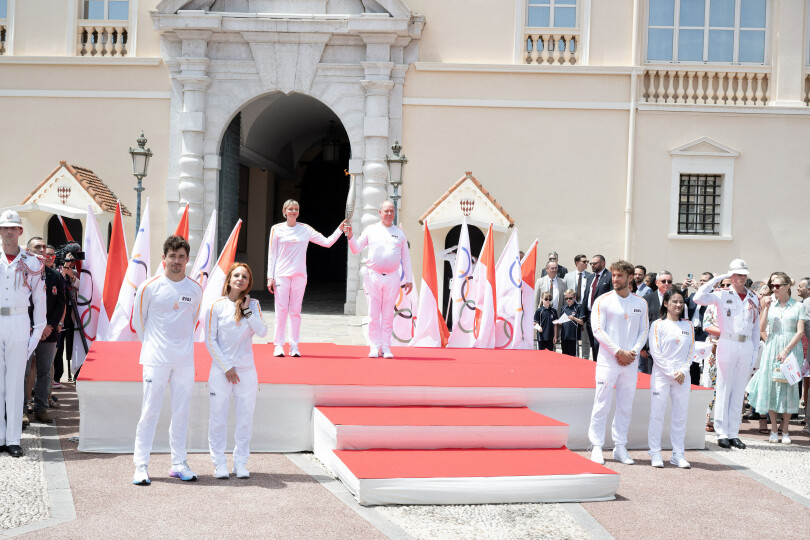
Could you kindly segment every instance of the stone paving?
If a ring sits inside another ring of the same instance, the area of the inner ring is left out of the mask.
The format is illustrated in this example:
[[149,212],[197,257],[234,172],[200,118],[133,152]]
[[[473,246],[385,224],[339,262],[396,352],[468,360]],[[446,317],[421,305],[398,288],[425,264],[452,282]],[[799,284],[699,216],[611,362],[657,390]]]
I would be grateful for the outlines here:
[[43,456],[39,425],[33,424],[22,433],[21,445],[25,454],[22,458],[13,458],[6,453],[0,454],[0,503],[0,531],[23,526],[49,517],[49,510],[46,478],[44,473]]

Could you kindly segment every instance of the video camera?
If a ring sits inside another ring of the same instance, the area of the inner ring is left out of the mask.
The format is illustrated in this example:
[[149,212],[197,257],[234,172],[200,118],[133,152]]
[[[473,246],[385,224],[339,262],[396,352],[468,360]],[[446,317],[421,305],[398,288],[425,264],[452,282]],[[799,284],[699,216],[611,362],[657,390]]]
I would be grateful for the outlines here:
[[66,261],[81,261],[85,260],[85,254],[78,243],[74,242],[69,242],[59,247],[55,252],[55,265],[57,268],[63,266]]

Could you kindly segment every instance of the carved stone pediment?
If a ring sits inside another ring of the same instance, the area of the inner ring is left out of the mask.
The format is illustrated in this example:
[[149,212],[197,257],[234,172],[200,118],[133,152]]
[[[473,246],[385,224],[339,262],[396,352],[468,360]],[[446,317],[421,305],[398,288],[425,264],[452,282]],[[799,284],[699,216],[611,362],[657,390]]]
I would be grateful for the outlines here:
[[464,217],[471,224],[482,227],[488,227],[491,222],[494,228],[502,232],[513,226],[515,222],[497,201],[469,171],[442,195],[419,219],[420,224],[428,223],[434,229],[454,226],[461,223]]
[[274,13],[311,15],[316,14],[343,14],[386,13],[395,18],[410,18],[411,10],[403,0],[162,0],[156,7],[157,12],[163,14],[174,14],[181,10],[199,10],[225,13],[229,12],[270,14]]

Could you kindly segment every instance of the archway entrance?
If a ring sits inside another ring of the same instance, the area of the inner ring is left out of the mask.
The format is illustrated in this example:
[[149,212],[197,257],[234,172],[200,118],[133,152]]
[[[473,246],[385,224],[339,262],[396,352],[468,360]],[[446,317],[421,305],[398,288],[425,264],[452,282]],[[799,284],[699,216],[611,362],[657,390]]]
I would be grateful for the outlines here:
[[[67,242],[67,238],[57,215],[53,215],[48,221],[46,242],[58,248]],[[83,228],[81,220],[64,217],[63,219],[68,230],[73,238],[78,242],[82,242],[83,236]]]
[[[452,312],[447,301],[451,296],[452,279],[454,271],[449,261],[444,261],[444,272],[443,285],[445,304],[442,308],[442,312],[448,325],[448,328],[452,329],[454,322],[452,319]],[[470,249],[472,257],[477,258],[483,246],[485,239],[485,235],[477,226],[468,225],[468,231],[470,243]],[[449,249],[457,246],[460,238],[461,225],[455,225],[447,234],[445,241],[445,249]]]
[[[245,106],[233,120],[224,134],[220,148],[221,164],[219,179],[218,213],[220,217],[218,235],[220,246],[224,245],[236,220],[244,220],[236,259],[248,263],[254,271],[254,290],[263,289],[267,268],[269,231],[271,226],[284,220],[281,210],[285,200],[292,199],[299,201],[301,209],[300,220],[328,237],[343,219],[349,182],[345,174],[351,153],[349,139],[338,117],[320,101],[302,94],[273,93],[262,97]],[[312,244],[307,251],[308,286],[304,302],[304,312],[342,313],[346,296],[347,248],[345,237],[341,237],[330,250]]]

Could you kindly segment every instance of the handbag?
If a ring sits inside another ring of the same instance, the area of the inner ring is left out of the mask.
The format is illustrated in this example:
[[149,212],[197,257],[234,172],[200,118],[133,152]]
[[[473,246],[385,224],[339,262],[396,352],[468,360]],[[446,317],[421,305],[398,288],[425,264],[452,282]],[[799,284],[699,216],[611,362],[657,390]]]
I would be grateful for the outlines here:
[[781,367],[781,363],[777,362],[775,366],[772,374],[772,378],[773,382],[782,383],[786,383],[788,382],[785,376],[782,372]]

